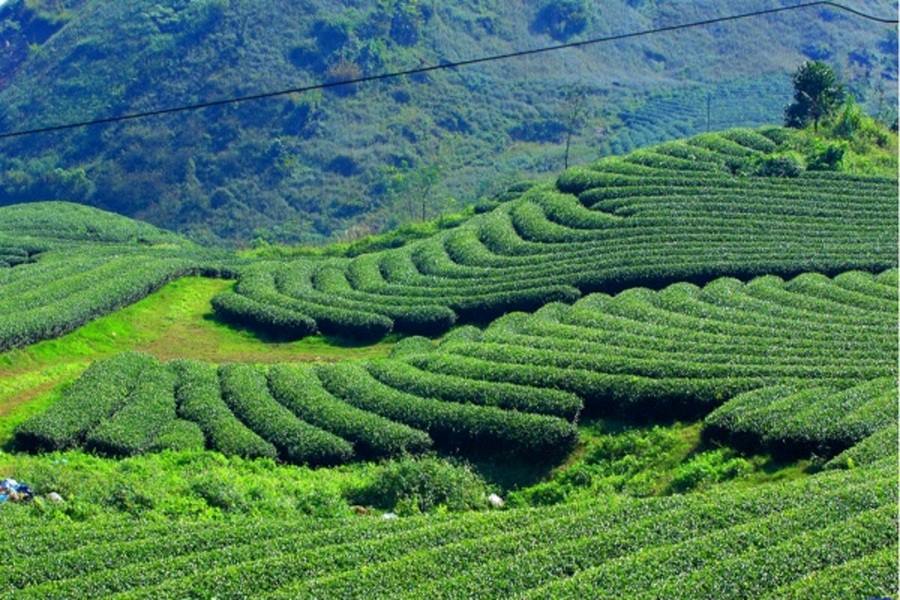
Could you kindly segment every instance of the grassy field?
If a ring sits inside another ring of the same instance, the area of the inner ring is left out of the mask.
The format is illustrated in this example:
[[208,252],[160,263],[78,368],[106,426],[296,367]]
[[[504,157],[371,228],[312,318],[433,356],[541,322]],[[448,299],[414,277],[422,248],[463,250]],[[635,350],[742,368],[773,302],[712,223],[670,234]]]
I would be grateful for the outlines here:
[[13,428],[24,419],[48,406],[58,395],[59,388],[74,379],[93,361],[128,350],[144,351],[161,359],[192,358],[214,362],[255,362],[334,361],[352,358],[374,358],[387,355],[393,344],[392,337],[370,345],[358,345],[335,338],[316,336],[293,342],[273,342],[260,337],[251,331],[237,329],[213,319],[210,298],[232,287],[231,281],[198,277],[183,277],[133,305],[91,322],[64,336],[0,354],[0,443],[7,441]]

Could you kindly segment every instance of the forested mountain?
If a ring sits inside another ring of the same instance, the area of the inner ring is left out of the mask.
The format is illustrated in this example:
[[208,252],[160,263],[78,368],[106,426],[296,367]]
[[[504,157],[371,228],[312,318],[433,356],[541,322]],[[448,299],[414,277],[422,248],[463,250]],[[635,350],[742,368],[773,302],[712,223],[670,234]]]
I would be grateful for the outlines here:
[[[0,147],[0,205],[56,198],[89,204],[179,231],[199,241],[245,244],[257,237],[298,243],[352,236],[441,212],[507,186],[511,180],[563,167],[565,138],[571,122],[577,122],[570,164],[706,129],[708,108],[713,129],[778,121],[790,96],[789,72],[805,59],[822,59],[835,66],[872,113],[896,106],[897,45],[895,31],[824,7],[413,77],[66,132],[8,139]],[[447,3],[434,0],[132,0],[8,0],[0,3],[0,132],[342,79],[597,36],[609,35],[787,4],[768,0],[677,3],[648,0],[463,0]],[[851,6],[887,16],[895,13],[893,2],[855,0]]]

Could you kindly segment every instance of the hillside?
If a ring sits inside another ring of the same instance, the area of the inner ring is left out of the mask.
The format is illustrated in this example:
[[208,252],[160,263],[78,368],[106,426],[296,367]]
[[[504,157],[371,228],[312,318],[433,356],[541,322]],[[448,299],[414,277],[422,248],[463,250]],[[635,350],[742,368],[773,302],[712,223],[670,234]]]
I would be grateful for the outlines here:
[[261,330],[276,329],[295,337],[318,331],[376,339],[391,330],[437,335],[456,323],[485,321],[511,310],[530,310],[552,301],[570,302],[591,291],[615,292],[634,286],[658,287],[677,281],[705,282],[721,274],[744,278],[764,274],[791,275],[810,270],[832,273],[852,268],[881,269],[896,265],[897,223],[892,207],[896,204],[896,176],[867,176],[823,170],[805,170],[786,177],[771,166],[803,136],[778,127],[758,131],[736,130],[667,143],[564,172],[553,185],[537,185],[509,196],[492,210],[445,231],[397,249],[365,254],[353,259],[276,261],[244,269],[233,292],[226,292],[213,301],[221,316]]
[[[255,238],[311,243],[383,229],[470,203],[526,175],[560,170],[563,159],[562,143],[571,106],[566,97],[575,88],[584,88],[586,122],[575,137],[572,159],[579,163],[705,130],[709,97],[712,129],[778,122],[790,95],[788,75],[805,58],[824,59],[834,64],[873,113],[896,105],[896,40],[891,30],[827,9],[816,9],[420,77],[86,130],[10,140],[0,145],[0,204],[56,199],[89,204],[187,234],[195,240],[246,244]],[[11,0],[0,7],[0,29],[8,42],[0,51],[0,130],[11,130],[374,73],[688,21],[771,6],[777,2],[699,2],[676,6],[650,0],[500,2],[495,0],[445,3],[405,0],[335,3],[226,0],[106,2],[98,0]],[[895,7],[884,0],[857,0],[852,6],[890,16]]]
[[[105,455],[126,456],[159,449],[212,449],[248,457],[279,456],[289,463],[330,464],[438,449],[484,453],[500,452],[521,458],[552,461],[566,455],[575,447],[577,432],[570,424],[583,412],[589,415],[695,416],[727,401],[709,417],[710,434],[797,453],[813,450],[828,458],[886,429],[896,430],[896,306],[897,270],[877,275],[848,271],[830,280],[818,274],[804,274],[787,283],[770,275],[743,285],[734,279],[719,279],[702,288],[679,283],[655,294],[639,287],[614,297],[590,294],[573,305],[548,304],[533,315],[510,313],[483,330],[460,328],[433,349],[426,340],[411,338],[394,349],[395,358],[359,364],[338,363],[313,367],[226,365],[217,368],[190,362],[164,365],[144,355],[126,354],[93,365],[57,404],[19,427],[15,445],[20,449],[49,451],[83,446]],[[830,411],[834,416],[823,425],[819,419]],[[781,351],[764,359],[773,347]]]
[[242,253],[211,249],[127,217],[72,203],[39,202],[0,207],[0,475],[29,484],[36,497],[25,502],[4,491],[0,522],[14,551],[0,555],[0,578],[18,597],[389,598],[896,598],[898,390],[897,138],[850,108],[818,131],[743,127],[672,141],[572,168],[551,179],[520,183],[458,215],[351,244],[319,248],[274,247]]

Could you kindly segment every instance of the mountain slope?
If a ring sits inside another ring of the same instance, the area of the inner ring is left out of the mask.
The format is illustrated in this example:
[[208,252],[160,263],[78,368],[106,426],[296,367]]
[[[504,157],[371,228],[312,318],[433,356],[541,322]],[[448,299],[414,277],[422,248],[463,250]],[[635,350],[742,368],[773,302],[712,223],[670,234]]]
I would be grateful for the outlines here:
[[[789,97],[787,75],[803,59],[814,56],[835,63],[875,110],[880,87],[887,90],[881,105],[893,105],[897,50],[888,30],[827,9],[805,11],[402,80],[90,129],[12,140],[0,145],[0,204],[51,199],[84,202],[211,241],[248,241],[256,236],[289,241],[319,241],[347,230],[371,230],[430,214],[502,187],[512,176],[560,169],[567,108],[565,93],[574,86],[586,88],[589,123],[576,138],[573,159],[594,159],[600,150],[623,152],[644,144],[696,133],[706,126],[705,96],[711,94],[712,124],[718,128],[778,121]],[[649,0],[593,2],[529,1],[519,5],[493,0],[444,4],[406,0],[332,3],[234,0],[103,2],[99,0],[12,0],[0,8],[0,21],[11,36],[7,54],[0,54],[0,131],[249,93],[577,39],[665,25],[771,6],[776,2],[697,2],[674,6]],[[855,7],[890,15],[891,2],[870,0],[853,2]],[[583,7],[560,17],[564,6]]]
[[442,333],[455,322],[481,322],[512,310],[529,310],[554,300],[570,302],[589,291],[615,292],[636,285],[657,287],[683,279],[702,283],[723,275],[745,278],[765,274],[791,275],[810,270],[832,273],[850,268],[877,270],[896,265],[896,178],[854,175],[827,171],[773,173],[795,134],[783,129],[736,130],[668,143],[564,172],[554,185],[538,185],[457,227],[403,247],[347,259],[279,261],[246,268],[235,288],[213,300],[221,316],[260,329],[279,329],[286,319],[296,323],[292,336],[317,331],[377,339],[391,330],[430,334]]

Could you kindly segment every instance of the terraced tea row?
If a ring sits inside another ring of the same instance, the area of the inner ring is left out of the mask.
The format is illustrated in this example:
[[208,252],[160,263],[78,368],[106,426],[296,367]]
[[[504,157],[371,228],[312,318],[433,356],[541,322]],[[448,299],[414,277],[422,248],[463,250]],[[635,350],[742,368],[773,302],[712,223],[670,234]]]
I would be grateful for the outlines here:
[[428,334],[441,333],[457,322],[484,321],[513,310],[532,310],[552,301],[572,302],[588,291],[616,292],[639,284],[657,287],[676,281],[704,282],[723,275],[747,278],[762,274],[793,275],[806,271],[833,273],[854,268],[877,270],[896,266],[897,225],[895,180],[808,171],[798,178],[752,176],[759,161],[780,149],[792,134],[776,128],[758,131],[736,130],[666,144],[565,172],[554,185],[539,185],[456,228],[401,248],[359,256],[353,260],[301,261],[262,265],[245,271],[235,289],[218,297],[214,303],[219,314],[246,325],[300,336],[316,331],[375,339],[392,330]]
[[232,260],[222,253],[201,249],[176,236],[147,225],[94,209],[65,203],[42,203],[38,205],[18,205],[0,208],[0,266],[17,266],[11,269],[0,269],[0,351],[59,336],[91,320],[141,299],[171,280],[188,274],[233,275]]
[[333,464],[357,457],[388,456],[430,448],[494,451],[549,458],[563,456],[575,442],[573,423],[584,405],[593,414],[701,416],[724,404],[708,418],[708,434],[752,441],[752,446],[789,447],[832,456],[897,421],[896,269],[876,275],[851,270],[832,278],[806,273],[787,282],[770,275],[745,283],[725,277],[701,287],[681,282],[656,292],[639,287],[614,296],[591,294],[570,305],[552,303],[531,314],[511,312],[483,330],[461,326],[436,345],[426,338],[408,338],[397,345],[391,358],[357,363],[275,366],[268,370],[248,365],[211,366],[181,361],[166,369],[147,356],[128,355],[93,366],[59,403],[21,426],[16,437],[23,448],[54,449],[83,446],[111,454],[131,454],[159,447],[208,446],[233,455],[276,456],[297,463]]
[[[646,500],[622,499],[612,504],[594,502],[498,512],[410,518],[394,521],[366,518],[322,521],[272,522],[243,518],[214,524],[161,525],[119,521],[84,524],[20,524],[10,529],[13,543],[25,550],[0,556],[0,577],[22,598],[54,597],[83,598],[115,594],[123,598],[197,597],[242,598],[248,589],[265,598],[343,597],[348,598],[568,597],[769,598],[878,597],[896,594],[896,473],[893,459],[866,468],[822,473],[805,479],[750,488],[721,486],[712,493],[681,495]],[[11,522],[14,510],[0,517]]]
[[733,398],[707,419],[711,434],[752,435],[753,445],[784,446],[833,454],[897,421],[896,352],[897,270],[888,270],[876,276],[861,272],[847,272],[830,279],[818,274],[805,274],[786,282],[770,275],[744,283],[725,277],[701,287],[678,283],[657,292],[639,288],[611,296],[594,293],[570,305],[550,304],[532,314],[514,313],[497,320],[483,331],[468,326],[452,333],[436,346],[414,337],[395,348],[395,356],[417,370],[407,376],[404,385],[436,375],[553,389],[578,395],[592,414],[701,415]]
[[[834,449],[848,448],[866,438],[882,439],[892,431],[896,440],[898,400],[897,381],[894,377],[877,378],[846,389],[837,390],[825,387],[799,387],[787,385],[768,387],[741,394],[729,401],[706,418],[707,431],[714,435],[726,436],[740,445],[777,447],[795,452],[810,449],[825,455],[834,454]],[[885,441],[884,446],[886,450],[897,447]]]
[[[708,88],[700,87],[677,89],[649,95],[635,106],[620,112],[618,117],[622,124],[612,127],[601,143],[601,154],[622,154],[667,140],[692,136],[708,129],[707,116],[707,101],[709,97],[711,122],[714,128],[753,126],[757,124],[771,122],[773,116],[784,110],[778,99],[788,97],[790,93],[788,78],[773,78],[768,75],[762,78],[723,83]],[[770,99],[770,102],[747,104],[748,97]]]
[[[427,450],[435,444],[440,448],[506,452],[549,459],[562,456],[573,447],[577,435],[571,423],[553,415],[556,406],[541,407],[541,397],[564,404],[566,415],[573,416],[581,406],[577,397],[553,391],[529,390],[536,412],[520,412],[471,394],[450,399],[413,395],[381,383],[360,364],[306,366],[280,365],[267,369],[250,365],[224,365],[218,368],[197,362],[179,361],[167,366],[144,354],[127,353],[93,365],[51,408],[20,426],[15,439],[19,448],[33,450],[55,450],[80,447],[116,457],[160,449],[194,449],[206,447],[247,457],[278,457],[292,463],[337,464],[356,458],[373,458]],[[516,393],[518,386],[485,386],[498,398]]]

